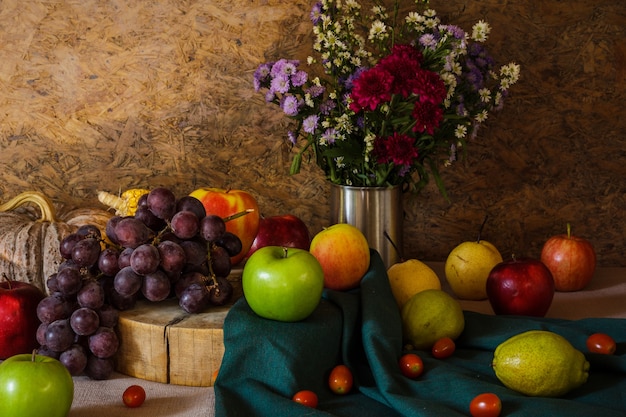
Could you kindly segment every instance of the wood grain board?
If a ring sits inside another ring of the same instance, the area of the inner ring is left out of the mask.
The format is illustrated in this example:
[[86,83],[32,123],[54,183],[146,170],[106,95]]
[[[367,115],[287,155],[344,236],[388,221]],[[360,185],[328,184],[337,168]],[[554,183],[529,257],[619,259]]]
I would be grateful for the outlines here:
[[[224,351],[223,334],[224,320],[232,304],[219,307],[212,307],[202,314],[187,314],[178,304],[178,299],[169,299],[162,302],[156,303],[143,300],[138,302],[134,308],[120,313],[118,331],[121,343],[117,356],[117,370],[122,373],[145,380],[178,385],[193,386],[212,386],[215,372],[219,369]],[[241,296],[240,271],[228,277],[234,287],[233,301]]]

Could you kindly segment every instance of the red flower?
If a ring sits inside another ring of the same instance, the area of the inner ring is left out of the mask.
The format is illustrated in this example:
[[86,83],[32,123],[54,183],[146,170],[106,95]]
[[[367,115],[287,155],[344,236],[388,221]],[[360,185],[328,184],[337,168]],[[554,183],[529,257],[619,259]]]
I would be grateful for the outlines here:
[[425,130],[428,134],[433,135],[436,128],[439,126],[443,119],[443,109],[438,105],[429,101],[420,102],[416,102],[411,116],[416,120],[416,123],[412,130],[415,132],[423,133]]
[[377,163],[393,163],[397,166],[410,166],[418,156],[418,151],[414,146],[414,139],[407,135],[405,135],[394,132],[394,134],[385,138],[377,137],[374,143],[373,155],[377,158]]
[[388,102],[391,98],[391,87],[393,83],[393,76],[388,72],[378,67],[374,67],[363,72],[354,82],[354,86],[351,95],[352,101],[350,105],[351,110],[357,112],[363,109],[375,110],[378,105],[382,102]]
[[444,82],[438,74],[434,72],[426,70],[421,70],[417,76],[418,80],[414,85],[414,93],[420,96],[420,101],[427,101],[436,105],[441,104],[445,99],[447,95],[447,91]]
[[418,77],[421,69],[420,65],[422,58],[422,54],[415,48],[409,45],[395,45],[392,50],[391,54],[385,57],[379,62],[379,66],[393,75],[393,84],[391,88],[393,94],[399,94],[406,98],[412,94],[417,89]]

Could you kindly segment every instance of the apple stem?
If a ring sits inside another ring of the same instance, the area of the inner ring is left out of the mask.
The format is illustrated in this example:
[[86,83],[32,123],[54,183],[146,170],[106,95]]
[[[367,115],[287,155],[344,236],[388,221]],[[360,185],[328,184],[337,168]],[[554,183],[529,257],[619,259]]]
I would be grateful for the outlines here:
[[481,238],[482,232],[488,218],[488,214],[486,214],[482,223],[479,229],[477,238],[477,242],[478,244],[481,240]]
[[12,282],[4,272],[2,274],[2,279],[6,281],[7,281],[8,285],[8,289],[12,289]]
[[37,349],[33,349],[31,359],[32,362],[35,362],[36,361],[36,357]]
[[246,215],[250,213],[255,211],[256,210],[251,208],[234,214],[223,218],[224,222],[227,222],[238,218]]
[[283,247],[283,258],[287,258],[288,256],[288,248],[284,246]]
[[387,232],[385,229],[383,232],[384,237],[389,241],[394,249],[398,255],[400,259],[400,262],[404,262],[403,254],[401,252],[393,240]]
[[569,240],[571,237],[571,226],[569,222],[568,222],[566,226],[567,228],[567,236]]

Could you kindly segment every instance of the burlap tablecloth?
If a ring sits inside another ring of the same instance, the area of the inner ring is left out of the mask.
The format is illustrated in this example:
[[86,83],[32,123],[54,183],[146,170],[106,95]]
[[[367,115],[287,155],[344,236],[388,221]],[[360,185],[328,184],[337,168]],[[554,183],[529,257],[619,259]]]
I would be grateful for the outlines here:
[[[159,417],[163,416],[186,417],[215,417],[215,400],[213,388],[186,387],[156,383],[137,379],[116,373],[111,379],[104,381],[92,381],[85,377],[75,377],[75,398],[69,417]],[[591,285],[583,291],[572,293],[557,293],[547,316],[553,318],[576,319],[598,317],[626,318],[626,268],[604,268],[598,270]],[[125,408],[120,398],[124,389],[133,384],[140,384],[146,389],[147,399],[142,407],[135,409]],[[493,313],[487,301],[461,301],[464,309],[481,313]],[[444,277],[442,263],[431,264],[440,277]]]

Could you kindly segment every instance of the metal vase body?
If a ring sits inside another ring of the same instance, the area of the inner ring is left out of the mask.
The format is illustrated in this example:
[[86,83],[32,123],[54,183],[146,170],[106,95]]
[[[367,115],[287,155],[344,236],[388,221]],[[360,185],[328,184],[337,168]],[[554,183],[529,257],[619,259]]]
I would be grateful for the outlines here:
[[402,192],[399,186],[391,187],[354,187],[331,184],[330,199],[330,218],[331,224],[342,223],[348,223],[358,228],[365,235],[371,248],[379,252],[387,268],[399,261],[399,255],[389,240],[385,236],[384,231],[388,234],[399,250],[403,252],[403,219]]

